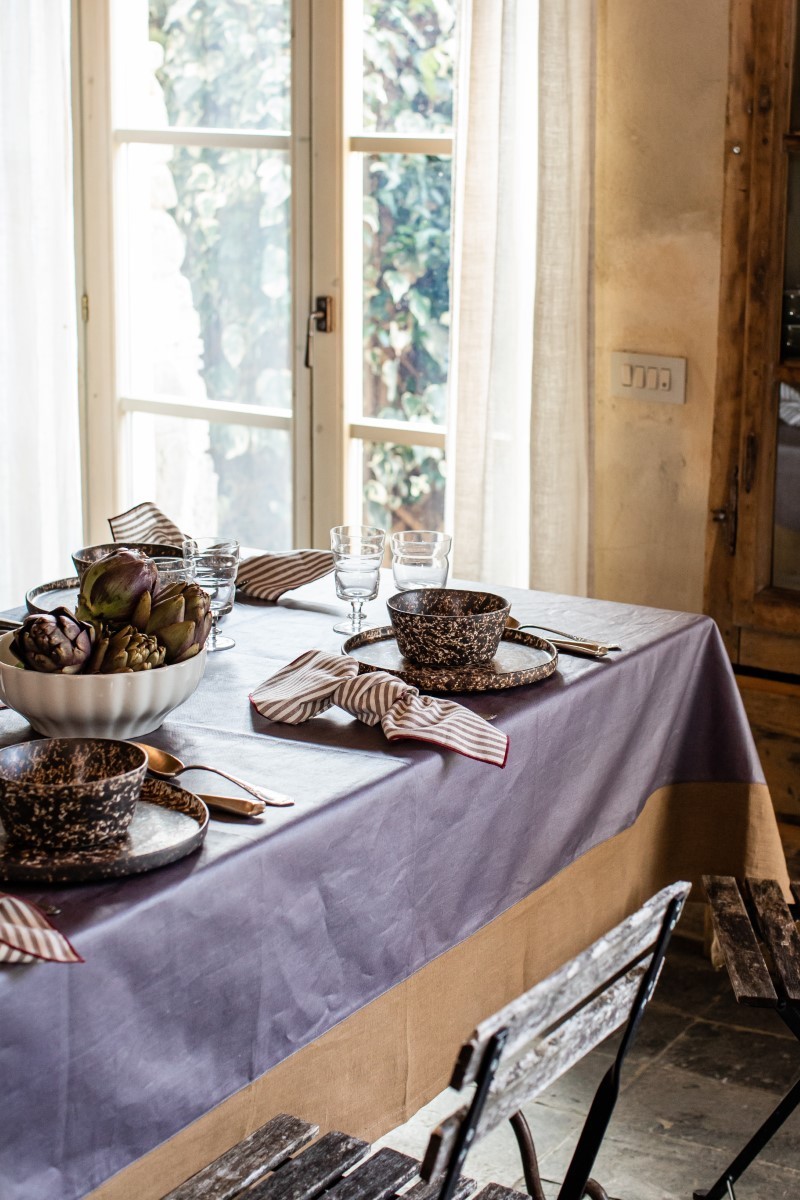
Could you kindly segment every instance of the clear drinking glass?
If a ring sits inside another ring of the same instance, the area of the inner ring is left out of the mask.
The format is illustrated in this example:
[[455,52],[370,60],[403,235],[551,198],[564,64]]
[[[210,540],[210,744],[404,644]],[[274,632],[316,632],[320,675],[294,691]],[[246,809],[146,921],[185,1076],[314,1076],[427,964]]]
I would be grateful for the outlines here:
[[218,624],[223,617],[232,611],[235,594],[236,577],[239,563],[239,544],[237,540],[214,538],[186,539],[183,543],[183,557],[188,580],[198,583],[209,595],[212,623],[206,646],[209,653],[234,647],[235,642],[232,638],[218,634]]
[[449,568],[449,554],[452,543],[452,536],[436,531],[422,530],[396,532],[391,535],[392,563],[394,582],[399,591],[421,588],[440,588],[445,586]]
[[378,594],[380,568],[382,563],[386,531],[372,526],[335,526],[331,531],[331,547],[334,554],[336,595],[350,602],[351,610],[349,619],[336,623],[333,627],[334,631],[350,635],[360,632],[364,623],[363,605],[368,600],[374,599]]
[[187,578],[187,568],[183,558],[162,556],[152,558],[158,571],[157,592],[162,591],[176,582],[184,582]]

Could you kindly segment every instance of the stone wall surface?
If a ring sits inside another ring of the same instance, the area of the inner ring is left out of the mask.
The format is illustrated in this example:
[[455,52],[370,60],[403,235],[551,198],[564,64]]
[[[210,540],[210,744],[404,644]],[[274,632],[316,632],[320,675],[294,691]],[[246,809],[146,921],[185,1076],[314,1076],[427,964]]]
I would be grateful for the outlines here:
[[[601,0],[598,15],[598,93],[596,183],[596,373],[595,378],[594,595],[617,600],[701,612],[706,534],[718,318],[724,127],[727,83],[729,0]],[[610,396],[610,356],[613,349],[686,357],[687,393],[685,406]]]

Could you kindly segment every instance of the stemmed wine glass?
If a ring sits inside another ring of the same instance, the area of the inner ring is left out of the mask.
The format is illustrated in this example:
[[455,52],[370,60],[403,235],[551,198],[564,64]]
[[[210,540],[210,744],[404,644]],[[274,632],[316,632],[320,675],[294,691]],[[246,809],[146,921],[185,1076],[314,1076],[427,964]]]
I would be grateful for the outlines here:
[[223,617],[232,611],[235,594],[236,577],[239,563],[239,542],[233,539],[215,538],[186,538],[183,542],[183,556],[187,577],[190,581],[195,582],[209,594],[212,624],[205,648],[210,652],[225,650],[235,645],[234,639],[218,634],[218,624]]
[[335,632],[351,635],[360,632],[364,621],[363,604],[377,596],[379,583],[379,573],[383,557],[385,532],[378,527],[353,525],[335,526],[331,531],[331,547],[334,556],[336,593],[339,598],[349,600],[351,607],[349,619],[336,623],[333,627]]

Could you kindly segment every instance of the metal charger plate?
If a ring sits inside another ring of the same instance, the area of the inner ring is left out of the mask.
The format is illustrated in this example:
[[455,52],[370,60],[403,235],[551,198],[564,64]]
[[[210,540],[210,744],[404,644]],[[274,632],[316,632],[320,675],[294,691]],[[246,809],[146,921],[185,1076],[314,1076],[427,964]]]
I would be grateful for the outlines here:
[[57,607],[64,606],[74,612],[78,601],[79,578],[77,576],[39,585],[29,590],[26,595],[26,603],[29,613],[38,614],[53,612]]
[[0,824],[0,879],[7,881],[47,883],[75,883],[138,874],[177,861],[197,849],[205,839],[209,818],[208,810],[199,797],[175,784],[147,777],[126,836],[115,844],[105,847],[59,853],[10,846]]
[[397,646],[393,629],[390,625],[366,630],[347,639],[341,651],[358,661],[360,673],[368,671],[386,671],[423,690],[450,694],[502,690],[537,682],[552,675],[557,667],[558,655],[554,646],[543,638],[513,629],[506,628],[494,659],[489,663],[481,666],[450,668],[430,667],[414,663],[402,656]]

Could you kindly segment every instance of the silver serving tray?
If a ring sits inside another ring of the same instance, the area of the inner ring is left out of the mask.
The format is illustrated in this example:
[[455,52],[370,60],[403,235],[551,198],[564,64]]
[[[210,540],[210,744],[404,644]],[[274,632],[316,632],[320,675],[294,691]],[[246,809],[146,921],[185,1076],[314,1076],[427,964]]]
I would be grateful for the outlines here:
[[542,681],[554,673],[558,663],[558,654],[553,644],[538,636],[512,629],[505,630],[494,659],[490,663],[481,666],[450,668],[424,666],[410,661],[401,654],[391,625],[365,630],[347,639],[341,651],[357,660],[360,671],[386,671],[425,691],[452,694],[503,690]]

